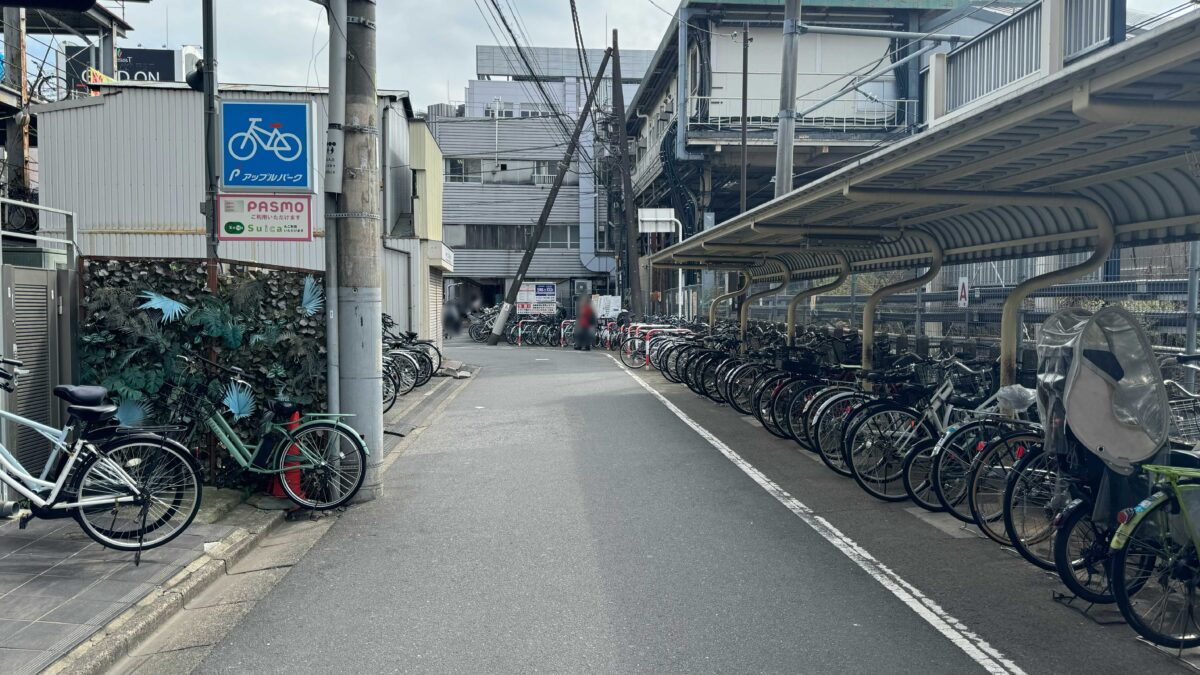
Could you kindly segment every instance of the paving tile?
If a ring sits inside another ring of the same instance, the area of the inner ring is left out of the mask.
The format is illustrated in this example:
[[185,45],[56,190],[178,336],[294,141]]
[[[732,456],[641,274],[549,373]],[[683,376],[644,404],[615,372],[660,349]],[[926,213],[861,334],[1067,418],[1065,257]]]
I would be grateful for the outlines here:
[[[30,621],[35,620],[52,611],[63,603],[65,599],[48,596],[27,596],[11,593],[0,599],[0,619],[9,619]],[[0,672],[4,672],[1,668]]]
[[0,648],[0,673],[16,673],[21,672],[28,667],[36,660],[43,657],[44,653],[39,651],[8,649]]
[[15,554],[11,554],[0,559],[0,575],[36,575],[45,572],[59,561],[53,559],[33,557],[25,557]]
[[104,625],[130,605],[130,603],[83,600],[75,598],[67,601],[46,615],[42,619],[46,621],[95,625]]
[[181,566],[160,564],[143,560],[140,565],[127,564],[114,571],[105,578],[114,580],[141,583],[162,583],[178,572]]
[[133,562],[134,556],[133,552],[114,550],[96,543],[91,543],[72,557],[82,560],[100,560],[126,562]]
[[47,537],[32,542],[14,552],[28,556],[51,557],[61,559],[72,556],[85,548],[88,544],[83,541]]
[[6,638],[30,624],[30,621],[20,621],[16,620],[0,619],[0,639]]
[[97,581],[93,579],[71,579],[60,577],[37,576],[12,591],[13,594],[29,596],[51,596],[66,599],[77,595]]
[[20,575],[14,574],[0,574],[0,596],[13,590],[32,579],[34,575],[30,574],[24,574]]
[[84,578],[96,580],[109,577],[114,573],[126,566],[132,564],[116,561],[87,560],[74,558],[70,558],[61,561],[43,572],[43,576],[49,576],[71,578]]
[[106,602],[119,602],[132,603],[139,600],[156,587],[149,584],[102,579],[75,597],[75,599]]
[[85,629],[89,632],[94,628],[68,623],[55,623],[40,621],[35,621],[12,635],[0,640],[0,648],[49,650],[74,635],[82,633]]

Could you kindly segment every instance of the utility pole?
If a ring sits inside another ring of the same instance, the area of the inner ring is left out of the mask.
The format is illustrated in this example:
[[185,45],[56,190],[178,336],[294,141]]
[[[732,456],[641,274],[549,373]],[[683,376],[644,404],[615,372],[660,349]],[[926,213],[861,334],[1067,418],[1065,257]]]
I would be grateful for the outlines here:
[[382,383],[382,356],[381,225],[378,97],[375,83],[377,62],[376,43],[376,0],[348,0],[346,21],[347,57],[345,64],[346,108],[344,170],[337,231],[337,251],[339,342],[339,390],[342,412],[354,415],[354,425],[370,449],[366,478],[357,501],[369,501],[382,494],[380,468],[383,456]]
[[215,0],[203,0],[202,6],[203,18],[203,57],[205,123],[205,154],[206,196],[205,209],[207,236],[208,282],[210,290],[215,292],[217,284],[218,248],[219,239],[217,204],[219,180],[218,167],[218,150],[219,142],[218,117],[217,47],[215,25]]
[[6,122],[6,169],[4,173],[8,190],[7,197],[28,200],[27,189],[28,185],[29,127],[30,118],[26,69],[26,9],[6,6],[3,10],[5,54],[5,83],[19,94],[21,110]]
[[[503,337],[506,326],[518,294],[539,242],[543,234],[552,209],[576,150],[578,142],[587,121],[598,91],[603,82],[603,75],[613,52],[610,48],[604,54],[590,89],[563,157],[559,164],[557,172],[514,279],[506,294],[501,310],[494,321],[492,332],[488,339],[488,346],[495,346]],[[382,402],[377,408],[382,409]]]
[[744,25],[742,40],[741,120],[741,156],[740,179],[740,213],[744,213],[747,209],[748,149],[748,51],[750,40],[748,20]]
[[637,319],[643,316],[643,295],[641,285],[639,254],[639,235],[631,176],[632,167],[629,158],[626,116],[621,78],[620,60],[617,29],[613,29],[612,57],[613,61],[613,111],[617,122],[616,129],[617,150],[622,183],[623,209],[626,237],[626,257],[629,270],[628,277],[628,285],[630,289],[630,309],[632,317]]
[[325,166],[325,249],[326,271],[325,280],[326,312],[327,410],[332,413],[340,413],[340,390],[338,294],[338,250],[337,241],[339,196],[342,191],[345,146],[344,131],[346,108],[347,26],[347,0],[329,0],[328,8],[329,30],[329,100]]
[[791,191],[793,170],[793,150],[795,130],[797,61],[798,61],[798,41],[800,33],[801,0],[786,0],[783,28],[784,49],[781,73],[780,106],[778,125],[775,196],[777,198]]

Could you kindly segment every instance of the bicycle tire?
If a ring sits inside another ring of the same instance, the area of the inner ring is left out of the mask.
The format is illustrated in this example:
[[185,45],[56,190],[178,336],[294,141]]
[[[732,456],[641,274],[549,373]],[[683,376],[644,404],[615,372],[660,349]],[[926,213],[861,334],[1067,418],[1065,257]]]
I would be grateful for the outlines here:
[[279,451],[278,463],[279,482],[284,491],[293,502],[302,507],[319,511],[332,509],[346,503],[358,493],[365,479],[368,453],[365,445],[358,434],[342,424],[323,420],[315,420],[302,424],[289,434],[288,445],[300,445],[305,436],[324,431],[337,436],[346,446],[339,442],[336,451],[339,466],[346,477],[338,483],[337,494],[324,501],[316,501],[310,498],[320,486],[318,479],[321,474],[329,474],[328,463],[333,451],[329,443],[317,444],[311,452],[320,447],[319,455],[326,458],[326,462],[319,466],[311,468],[315,475],[304,474],[310,467],[295,467],[287,464],[294,461],[288,451]]
[[1112,589],[1111,573],[1112,565],[1111,532],[1102,532],[1091,519],[1092,503],[1083,501],[1064,513],[1054,538],[1053,554],[1054,568],[1063,584],[1077,597],[1095,604],[1110,604],[1116,602]]

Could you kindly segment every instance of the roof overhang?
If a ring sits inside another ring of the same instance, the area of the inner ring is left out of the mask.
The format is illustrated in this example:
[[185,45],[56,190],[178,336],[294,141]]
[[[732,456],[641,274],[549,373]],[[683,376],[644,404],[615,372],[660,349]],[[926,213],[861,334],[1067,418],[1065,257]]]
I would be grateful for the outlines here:
[[[908,231],[928,232],[944,250],[946,265],[1089,251],[1096,246],[1099,219],[1110,219],[1121,247],[1200,238],[1200,26],[1200,11],[1080,60],[1052,76],[1020,83],[1005,93],[948,116],[928,130],[859,159],[826,176],[652,256],[654,265],[668,268],[685,259],[690,265],[729,264],[731,251],[744,257],[738,262],[764,279],[779,276],[776,266],[765,262],[766,255],[787,259],[794,279],[817,278],[835,273],[839,266],[834,250],[844,250],[856,272],[921,267],[928,263],[928,250],[917,238],[901,236]],[[887,237],[843,239],[864,227],[893,233]]]

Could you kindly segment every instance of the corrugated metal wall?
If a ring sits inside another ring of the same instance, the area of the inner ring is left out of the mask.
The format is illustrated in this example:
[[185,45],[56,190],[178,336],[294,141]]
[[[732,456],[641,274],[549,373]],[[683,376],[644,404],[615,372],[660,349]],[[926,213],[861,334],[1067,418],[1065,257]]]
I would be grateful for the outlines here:
[[[461,183],[445,183],[443,194],[443,220],[445,225],[472,224],[533,225],[545,202],[550,186],[493,185]],[[561,188],[551,212],[549,223],[576,225],[579,221],[579,191],[577,185]]]
[[[202,95],[184,87],[128,87],[112,90],[103,96],[39,112],[38,137],[40,147],[41,203],[76,213],[77,238],[82,255],[108,257],[204,257],[204,219],[199,208],[204,199]],[[312,242],[251,242],[221,243],[220,254],[225,259],[319,270],[324,268],[324,232],[323,175],[317,171],[318,195],[313,199],[314,237]],[[327,105],[324,93],[232,90],[221,91],[225,100],[316,100],[315,147],[323,147]],[[43,233],[51,236],[62,235],[64,224],[61,218],[48,216],[43,220]]]
[[[447,276],[486,278],[512,276],[519,265],[524,252],[517,251],[455,249],[454,272]],[[549,249],[540,249],[535,252],[526,278],[544,277],[549,278],[592,277],[596,274],[588,270],[581,264],[579,251],[574,249],[553,250]]]

